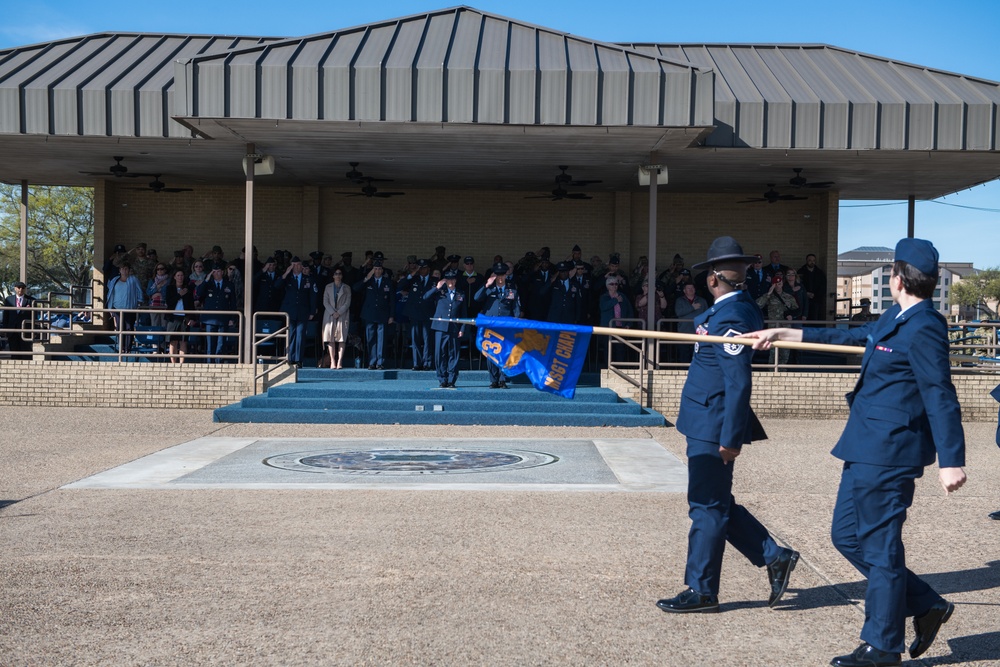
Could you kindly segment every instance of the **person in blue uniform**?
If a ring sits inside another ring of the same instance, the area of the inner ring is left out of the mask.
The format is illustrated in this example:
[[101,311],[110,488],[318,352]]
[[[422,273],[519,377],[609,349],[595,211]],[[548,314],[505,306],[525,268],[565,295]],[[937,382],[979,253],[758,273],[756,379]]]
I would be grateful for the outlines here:
[[298,368],[302,367],[302,354],[307,323],[315,318],[319,296],[318,286],[314,277],[305,273],[300,257],[294,256],[282,279],[283,296],[280,310],[287,314],[289,322],[288,343],[288,362]]
[[425,259],[418,259],[416,263],[417,269],[416,274],[410,278],[405,286],[407,291],[407,298],[405,312],[409,320],[411,329],[411,342],[413,370],[433,370],[433,353],[432,349],[433,337],[430,318],[433,312],[433,305],[422,297],[434,286],[435,282],[430,275],[431,269],[430,262]]
[[372,266],[364,280],[353,287],[355,293],[361,293],[364,300],[360,313],[361,318],[364,322],[368,347],[369,370],[383,370],[384,364],[385,326],[394,324],[395,300],[395,287],[390,277],[384,274],[383,259],[373,259]]
[[564,324],[578,324],[580,320],[581,304],[582,295],[577,282],[572,279],[575,275],[575,265],[570,261],[562,261],[556,265],[556,275],[549,285],[546,291],[549,301],[548,311],[546,321]]
[[[1000,384],[991,391],[991,396],[1000,403]],[[1000,445],[1000,411],[998,411],[998,425],[996,433],[996,442],[999,447]],[[1000,510],[999,510],[990,514],[988,518],[995,520],[1000,520]]]
[[[745,508],[737,503],[732,493],[734,463],[745,443],[766,438],[750,406],[752,350],[746,346],[733,344],[697,343],[682,394],[676,427],[687,438],[689,515],[692,523],[689,533],[685,583],[688,588],[673,598],[659,600],[656,605],[667,613],[710,613],[719,611],[718,596],[724,549],[727,541],[756,567],[766,567],[770,590],[768,605],[774,607],[784,594],[799,556],[797,552],[779,546],[760,522]],[[715,298],[715,305],[693,319],[697,334],[729,337],[740,336],[763,327],[759,309],[743,290],[747,264],[753,260],[731,236],[716,238],[709,248],[707,260],[692,268],[708,268],[707,286]]]
[[[514,283],[508,280],[508,265],[502,261],[493,265],[492,273],[484,285],[475,293],[475,300],[482,304],[482,315],[489,317],[497,317],[520,318],[521,312],[519,293]],[[487,357],[487,361],[491,389],[507,388],[507,377],[496,363],[491,358]]]
[[831,533],[835,548],[868,579],[861,644],[853,653],[834,658],[831,664],[840,667],[880,667],[898,665],[904,648],[906,617],[912,617],[915,637],[908,650],[913,659],[926,651],[955,608],[907,567],[901,534],[914,493],[915,481],[937,457],[940,483],[946,492],[955,491],[965,483],[965,445],[959,403],[950,376],[949,350],[946,319],[934,309],[932,298],[939,277],[938,252],[928,240],[905,238],[898,242],[888,286],[895,303],[876,321],[851,329],[773,329],[755,332],[757,349],[767,349],[773,341],[801,341],[866,346],[857,383],[847,398],[850,409],[847,425],[832,454],[843,461],[841,481],[835,505]]
[[[235,311],[239,306],[237,301],[235,287],[224,274],[226,266],[225,262],[216,262],[213,267],[210,276],[199,285],[196,291],[196,298],[202,305],[202,309],[208,311]],[[201,321],[205,328],[206,333],[222,333],[235,326],[235,313],[210,313],[201,315]],[[207,355],[222,355],[226,340],[226,336],[205,336]],[[214,356],[205,360],[209,363],[221,363],[219,356]]]
[[464,293],[457,289],[458,270],[449,269],[444,272],[441,280],[424,294],[424,300],[436,301],[435,313],[430,324],[435,333],[435,366],[438,380],[441,388],[454,387],[458,377],[459,339],[464,336],[465,325],[440,320],[445,319],[461,319],[467,317],[467,305]]

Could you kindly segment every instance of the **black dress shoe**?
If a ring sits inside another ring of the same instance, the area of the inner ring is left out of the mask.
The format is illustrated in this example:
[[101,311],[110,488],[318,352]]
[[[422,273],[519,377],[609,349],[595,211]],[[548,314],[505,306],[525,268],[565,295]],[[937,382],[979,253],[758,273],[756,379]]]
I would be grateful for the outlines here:
[[376,370],[376,366],[374,365],[370,365],[368,368],[368,370]]
[[882,651],[873,647],[866,643],[862,643],[852,654],[835,657],[830,664],[836,667],[894,667],[902,665],[900,653],[891,653]]
[[376,370],[384,370],[384,367],[381,365],[377,365],[376,368]]
[[913,617],[913,624],[915,632],[915,638],[909,647],[909,655],[914,659],[925,653],[936,637],[941,626],[948,621],[954,610],[954,605],[945,599],[933,606],[924,615]]
[[794,569],[800,556],[798,552],[784,547],[776,559],[766,566],[771,591],[768,601],[768,606],[772,607],[780,601],[788,586],[791,573]]
[[500,382],[499,385],[501,389],[507,389],[509,388],[507,383],[505,382]]
[[655,605],[663,611],[673,613],[717,613],[719,609],[718,597],[711,595],[703,595],[690,588],[672,598],[659,600]]
[[500,388],[500,384],[495,382],[492,382],[489,386],[490,389],[496,389]]
[[446,382],[441,382],[439,385],[440,388],[448,388],[449,386],[450,385]]
[[996,520],[1000,520],[1000,510],[997,511],[992,513],[988,515],[990,519]]

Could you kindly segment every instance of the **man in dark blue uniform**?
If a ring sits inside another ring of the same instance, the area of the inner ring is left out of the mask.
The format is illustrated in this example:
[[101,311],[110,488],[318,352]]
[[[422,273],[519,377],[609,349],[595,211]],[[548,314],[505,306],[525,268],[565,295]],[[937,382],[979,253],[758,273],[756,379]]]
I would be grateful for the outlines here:
[[940,483],[947,493],[964,485],[965,445],[959,403],[951,380],[946,319],[934,309],[932,298],[939,277],[938,252],[928,240],[906,238],[897,243],[889,287],[895,303],[878,320],[853,329],[769,329],[752,334],[761,340],[753,347],[767,349],[774,340],[818,342],[851,345],[866,344],[859,379],[847,399],[851,409],[845,430],[831,453],[844,462],[831,531],[833,544],[868,580],[861,644],[853,653],[832,659],[836,667],[879,667],[900,665],[905,637],[905,618],[912,617],[916,637],[908,648],[912,659],[924,654],[955,607],[906,567],[901,531],[914,495],[915,480],[937,457]]
[[433,337],[430,320],[434,305],[422,297],[433,287],[435,283],[430,276],[431,267],[429,260],[419,258],[416,262],[417,268],[416,275],[410,278],[406,288],[408,293],[405,312],[409,320],[411,328],[411,342],[413,365],[413,370],[433,370],[433,354],[432,347]]
[[[1000,384],[991,391],[991,396],[1000,403]],[[1000,445],[1000,411],[998,411],[998,425],[996,433],[996,442],[999,447]],[[1000,510],[999,510],[990,514],[988,518],[995,520],[1000,520]]]
[[[774,606],[784,594],[799,554],[777,544],[764,527],[747,509],[737,504],[732,494],[734,462],[745,443],[766,438],[750,406],[752,349],[741,345],[695,344],[694,355],[682,393],[680,410],[676,426],[687,438],[689,515],[692,522],[688,538],[688,554],[685,578],[687,589],[675,597],[658,601],[657,606],[665,612],[718,612],[718,594],[724,549],[727,541],[757,567],[766,567],[770,587],[769,606]],[[763,324],[759,309],[743,291],[746,267],[753,258],[744,254],[740,245],[731,237],[719,237],[710,245],[707,262],[695,265],[693,269],[708,268],[707,284],[715,299],[715,304],[693,320],[697,334],[734,337],[759,329]]]
[[288,343],[288,360],[294,367],[302,368],[302,352],[307,323],[315,318],[319,294],[315,278],[305,273],[300,258],[296,256],[291,258],[291,262],[282,278],[283,296],[280,310],[288,315],[289,324]]
[[[202,309],[208,311],[236,311],[241,304],[237,303],[235,286],[224,276],[226,266],[225,262],[216,262],[213,267],[211,275],[199,285],[196,291],[196,298],[202,305]],[[235,326],[235,313],[212,313],[201,315],[201,320],[207,333],[222,333]],[[221,355],[226,342],[226,336],[206,336],[206,354],[213,355]],[[210,363],[221,363],[221,359],[216,356],[205,360]]]
[[363,281],[353,287],[354,293],[362,293],[364,301],[360,315],[365,324],[369,361],[368,370],[383,370],[384,364],[385,326],[394,324],[395,300],[395,288],[391,280],[384,272],[383,259],[374,259],[370,270]]
[[570,261],[562,261],[557,264],[555,277],[547,290],[549,305],[546,321],[564,324],[578,324],[580,320],[582,294],[578,285],[572,278],[575,274],[575,265]]
[[[492,274],[484,285],[475,295],[475,300],[482,304],[482,314],[489,317],[500,317],[519,318],[521,314],[519,294],[517,289],[513,282],[508,281],[508,266],[503,262],[498,262],[492,266]],[[491,358],[487,357],[488,368],[491,382],[490,389],[507,388],[507,378],[500,368]]]
[[425,293],[424,299],[437,301],[431,326],[435,333],[435,364],[437,375],[441,388],[454,387],[458,377],[459,339],[463,337],[465,325],[440,320],[445,319],[458,319],[465,318],[467,314],[467,305],[464,293],[456,289],[458,271],[454,269],[444,271],[442,280]]

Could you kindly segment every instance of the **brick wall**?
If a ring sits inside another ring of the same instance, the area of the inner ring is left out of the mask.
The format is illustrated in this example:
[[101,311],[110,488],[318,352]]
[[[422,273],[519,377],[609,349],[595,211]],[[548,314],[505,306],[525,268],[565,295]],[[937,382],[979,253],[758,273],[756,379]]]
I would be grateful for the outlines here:
[[[843,396],[854,388],[857,378],[857,373],[789,373],[755,372],[753,376],[753,393],[751,403],[755,412],[761,417],[799,419],[846,419],[849,411]],[[979,374],[953,375],[964,421],[993,422],[997,419],[997,404],[988,393],[1000,382],[998,375]],[[653,376],[653,407],[671,422],[675,420],[679,409],[680,394],[687,375],[686,370],[672,371],[654,371]],[[639,390],[631,384],[607,371],[602,372],[602,383],[622,395],[640,401]]]
[[9,406],[74,407],[179,408],[215,408],[233,403],[252,393],[253,365],[167,364],[112,362],[64,362],[16,360],[0,360],[0,392]]

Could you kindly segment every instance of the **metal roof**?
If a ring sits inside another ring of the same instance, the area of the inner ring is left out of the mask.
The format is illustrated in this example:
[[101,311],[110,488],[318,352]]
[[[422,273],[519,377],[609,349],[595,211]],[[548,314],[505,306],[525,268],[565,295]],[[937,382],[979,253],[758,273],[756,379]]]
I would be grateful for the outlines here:
[[177,66],[176,116],[219,118],[597,126],[711,126],[713,117],[712,94],[714,75],[687,62],[582,38],[466,7],[458,7],[311,36],[189,58]]
[[773,187],[791,187],[795,168],[811,182],[831,182],[839,197],[850,199],[930,199],[1000,177],[997,129],[1000,84],[821,45],[609,44],[463,7],[457,7],[300,38],[192,36],[127,33],[97,34],[0,51],[0,145],[8,159],[0,163],[0,180],[88,186],[120,155],[133,172],[161,174],[172,184],[236,184],[242,180],[241,160],[249,143],[278,161],[267,185],[326,185],[341,181],[350,161],[361,161],[364,170],[414,189],[544,190],[561,164],[578,177],[603,180],[591,190],[638,190],[637,166],[655,162],[668,166],[670,191],[759,195]]
[[715,111],[717,130],[705,140],[707,146],[806,149],[957,150],[982,151],[997,150],[997,109],[1000,104],[1000,84],[826,45],[630,44],[633,49],[716,70]]
[[142,136],[191,137],[190,130],[170,119],[173,105],[174,60],[208,52],[224,52],[268,41],[273,38],[249,37],[163,35],[136,33],[102,33],[0,51],[0,134],[27,134],[137,137]]

